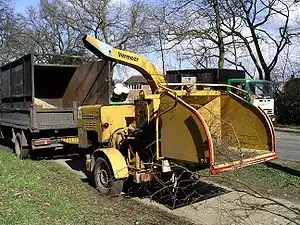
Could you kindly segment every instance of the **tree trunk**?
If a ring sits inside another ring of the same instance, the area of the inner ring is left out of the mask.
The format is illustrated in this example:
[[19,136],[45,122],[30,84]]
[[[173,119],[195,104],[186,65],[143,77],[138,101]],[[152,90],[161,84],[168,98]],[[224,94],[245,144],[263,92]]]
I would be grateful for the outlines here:
[[269,69],[265,69],[264,72],[265,76],[265,80],[270,81],[271,81],[270,77],[271,79],[271,71]]
[[213,10],[214,8],[216,26],[218,41],[219,56],[218,67],[219,69],[223,69],[224,68],[225,54],[224,40],[223,39],[221,26],[220,13],[218,0],[212,0]]

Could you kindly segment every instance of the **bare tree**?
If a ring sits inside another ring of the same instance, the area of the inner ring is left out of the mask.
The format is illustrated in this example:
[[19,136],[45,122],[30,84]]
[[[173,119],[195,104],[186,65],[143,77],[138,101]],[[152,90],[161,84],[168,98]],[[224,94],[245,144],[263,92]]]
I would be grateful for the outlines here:
[[73,30],[78,32],[81,35],[88,33],[105,42],[119,48],[133,49],[137,51],[143,50],[151,40],[148,35],[149,19],[151,14],[150,5],[142,1],[135,0],[124,3],[120,1],[104,0],[100,1],[96,0],[65,0],[66,3],[60,2],[61,5],[65,4],[65,12],[60,19],[70,26]]
[[[144,1],[134,0],[123,3],[121,1],[105,0],[100,1],[92,0],[82,1],[84,0],[41,0],[37,7],[29,7],[25,15],[19,15],[17,23],[10,19],[5,19],[12,22],[13,28],[9,32],[2,30],[6,37],[5,47],[8,53],[15,56],[19,56],[25,53],[34,51],[36,53],[46,55],[49,60],[53,58],[52,54],[65,55],[82,55],[87,52],[82,44],[81,38],[86,34],[91,34],[100,39],[119,48],[137,51],[144,51],[152,40],[151,37],[151,17],[152,13],[151,6]],[[12,11],[7,10],[6,14],[2,13],[2,15],[12,15],[13,9],[9,9]],[[2,37],[1,42],[5,41]]]
[[[223,30],[223,23],[225,20],[229,20],[224,13],[220,1],[214,0],[205,0],[199,1],[189,0],[176,0],[171,3],[169,1],[163,2],[157,7],[160,8],[157,18],[158,23],[165,24],[163,28],[165,39],[168,43],[167,51],[176,47],[176,51],[180,48],[181,55],[187,59],[196,63],[192,63],[197,67],[205,67],[217,65],[220,68],[224,68],[225,62],[231,64],[232,60],[226,58],[234,53],[232,46],[234,41],[235,47],[241,46],[241,41],[237,40],[233,41],[231,33],[225,33]],[[236,29],[236,27],[241,25],[238,23],[232,23],[232,29]]]
[[13,57],[12,46],[15,44],[16,36],[18,30],[20,18],[16,15],[13,9],[10,4],[11,2],[8,0],[0,0],[0,43],[1,53],[0,60],[1,64],[6,62]]
[[50,2],[47,0],[41,0],[38,8],[30,7],[27,12],[27,15],[23,19],[26,24],[26,31],[27,39],[30,40],[30,44],[34,44],[36,53],[47,54],[71,54],[75,52],[79,51],[79,41],[80,37],[79,33],[73,30],[70,26],[60,19],[67,12],[64,4],[58,4],[62,1],[54,1]]
[[50,3],[46,0],[41,0],[38,7],[29,7],[25,15],[16,15],[11,8],[9,12],[9,23],[7,23],[4,33],[5,39],[1,38],[3,44],[2,47],[2,53],[1,57],[3,62],[9,61],[19,57],[30,52],[33,52],[39,54],[43,54],[47,61],[53,58],[52,54],[72,54],[79,51],[78,48],[78,43],[79,35],[74,32],[65,24],[59,20],[59,15],[63,13],[62,11],[54,2]]
[[5,0],[0,0],[0,39],[0,46],[3,47],[7,30],[10,24],[11,14],[12,14],[12,10],[9,6],[9,1]]
[[[165,38],[168,43],[169,49],[180,46],[182,55],[189,59],[196,59],[196,66],[205,67],[215,65],[217,60],[219,68],[223,68],[226,64],[230,66],[232,64],[245,70],[249,67],[249,56],[260,78],[270,80],[272,71],[278,63],[279,58],[286,46],[292,43],[292,38],[298,33],[292,27],[290,13],[296,3],[285,0],[236,0],[232,1],[206,0],[199,1],[191,0],[175,0],[171,2],[167,1],[160,4],[161,12],[158,17],[158,21],[164,24]],[[238,62],[244,57],[248,58],[246,67]]]
[[[226,23],[223,23],[224,27],[228,29],[227,34],[232,34],[243,42],[258,72],[260,79],[270,80],[272,71],[275,67],[278,61],[280,55],[288,44],[291,44],[291,38],[297,34],[290,30],[290,10],[294,3],[290,3],[289,1],[281,0],[270,0],[266,1],[262,0],[251,0],[247,1],[241,0],[229,1],[227,0],[222,2],[222,10],[230,17],[237,18],[237,21],[241,21],[243,26],[241,30],[234,29]],[[280,19],[278,26],[274,25],[268,27],[269,23],[277,19]],[[267,55],[269,49],[272,51],[271,56]],[[248,37],[244,34],[248,31],[250,33]]]

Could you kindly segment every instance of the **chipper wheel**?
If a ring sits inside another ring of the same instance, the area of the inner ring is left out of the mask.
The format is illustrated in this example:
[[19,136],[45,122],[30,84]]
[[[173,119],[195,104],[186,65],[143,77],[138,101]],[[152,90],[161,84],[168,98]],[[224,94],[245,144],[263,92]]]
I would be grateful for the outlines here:
[[98,191],[103,195],[118,195],[122,192],[123,186],[123,180],[118,180],[114,179],[113,171],[112,170],[109,162],[105,159],[99,156],[96,160],[93,172],[94,180],[94,182]]

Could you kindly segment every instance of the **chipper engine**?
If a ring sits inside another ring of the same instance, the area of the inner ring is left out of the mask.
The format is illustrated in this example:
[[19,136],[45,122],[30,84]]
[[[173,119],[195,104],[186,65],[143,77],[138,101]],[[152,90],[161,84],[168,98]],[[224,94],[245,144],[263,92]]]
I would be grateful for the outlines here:
[[[115,48],[86,34],[83,38],[84,46],[99,57],[134,68],[146,78],[153,93],[147,95],[144,91],[140,91],[139,95],[133,104],[94,105],[80,106],[78,112],[78,123],[79,143],[80,147],[92,149],[92,153],[86,156],[86,169],[91,172],[96,188],[103,194],[117,194],[121,192],[124,180],[131,176],[137,183],[150,181],[156,177],[163,179],[171,179],[183,170],[194,171],[204,168],[209,168],[211,175],[263,162],[277,158],[275,143],[275,134],[272,123],[267,115],[263,111],[227,89],[228,85],[189,83],[175,84],[181,88],[174,89],[166,83],[165,78],[151,62],[142,56],[126,51]],[[243,90],[232,86],[230,88],[243,92]]]

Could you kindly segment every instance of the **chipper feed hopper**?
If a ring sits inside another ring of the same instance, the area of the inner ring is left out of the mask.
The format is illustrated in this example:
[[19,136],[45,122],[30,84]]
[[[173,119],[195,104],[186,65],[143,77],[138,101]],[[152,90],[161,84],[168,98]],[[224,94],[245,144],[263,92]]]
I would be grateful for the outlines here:
[[133,104],[107,105],[91,105],[79,107],[78,124],[80,147],[88,147],[92,149],[92,153],[87,155],[86,165],[88,171],[93,172],[93,178],[98,190],[104,194],[120,192],[123,180],[132,176],[136,182],[144,182],[149,181],[155,177],[174,177],[183,168],[193,171],[208,167],[211,173],[215,174],[263,162],[277,158],[275,148],[275,134],[272,123],[263,110],[250,104],[246,100],[231,92],[226,91],[228,85],[189,83],[175,84],[180,85],[181,89],[173,89],[166,82],[164,77],[149,60],[137,54],[115,48],[86,34],[83,40],[85,47],[99,57],[134,68],[146,78],[153,93],[147,96],[142,90]]

